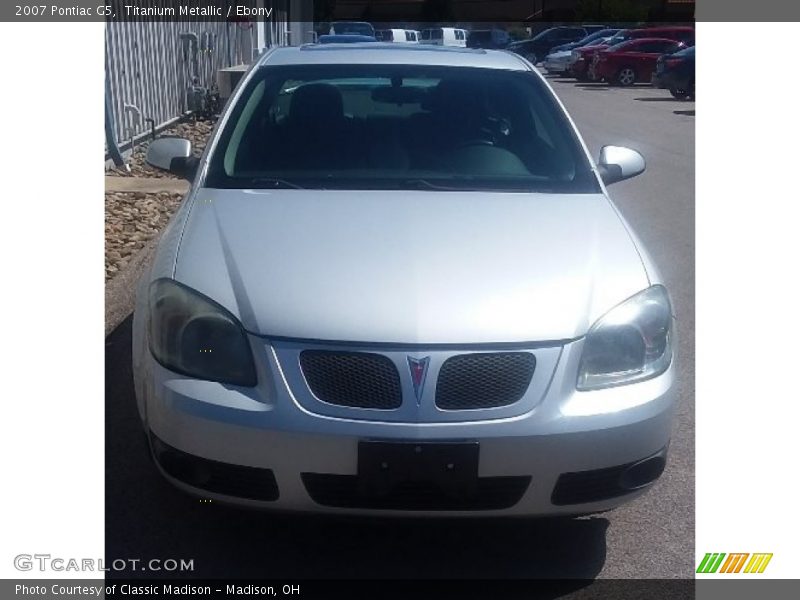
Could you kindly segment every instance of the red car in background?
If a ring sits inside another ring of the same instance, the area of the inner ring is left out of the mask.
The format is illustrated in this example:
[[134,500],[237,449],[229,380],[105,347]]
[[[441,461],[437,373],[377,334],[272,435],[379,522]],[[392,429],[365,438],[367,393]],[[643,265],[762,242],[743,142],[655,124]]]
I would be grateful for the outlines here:
[[683,43],[663,38],[641,38],[625,42],[596,52],[590,70],[590,75],[593,80],[604,80],[615,85],[630,86],[637,82],[650,82],[656,67],[657,60],[664,54],[670,54],[687,46]]
[[685,26],[672,26],[668,27],[659,27],[621,30],[604,44],[579,48],[573,51],[573,59],[570,69],[571,74],[581,81],[590,79],[590,67],[594,56],[596,52],[627,41],[644,38],[662,38],[681,42],[687,46],[693,46],[695,41],[695,32],[693,27]]
[[600,45],[595,45],[578,48],[572,51],[572,61],[568,73],[575,77],[580,81],[585,81],[589,79],[589,67],[595,52],[607,48],[605,43]]

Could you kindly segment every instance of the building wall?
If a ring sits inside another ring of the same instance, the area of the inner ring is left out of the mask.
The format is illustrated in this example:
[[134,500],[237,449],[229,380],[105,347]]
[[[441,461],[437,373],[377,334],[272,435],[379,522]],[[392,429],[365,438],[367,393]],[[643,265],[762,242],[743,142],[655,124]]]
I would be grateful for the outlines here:
[[[185,116],[189,107],[187,92],[192,85],[211,87],[216,81],[216,71],[228,67],[250,63],[256,48],[262,49],[277,45],[297,45],[313,41],[313,7],[305,0],[267,0],[267,7],[274,7],[270,20],[247,23],[205,21],[199,20],[175,22],[106,22],[105,46],[106,88],[113,118],[112,128],[119,146],[126,150],[131,136],[137,137],[150,131],[151,123],[158,129],[180,117]],[[198,51],[199,68],[195,73],[188,47],[180,37],[187,33],[194,33],[200,42],[205,34],[213,36],[214,42],[211,52]],[[126,106],[137,107],[142,117],[137,119],[134,111],[126,110]],[[265,0],[257,0],[262,7]]]
[[[186,113],[188,107],[187,91],[191,85],[210,86],[215,80],[215,70],[249,61],[252,54],[252,29],[245,29],[235,23],[194,21],[196,22],[106,22],[105,62],[110,103],[114,114],[113,125],[116,138],[121,146],[126,144],[131,135],[138,135],[149,130],[150,124],[144,121],[148,118],[153,119],[155,126],[159,127]],[[195,33],[200,41],[201,36],[211,34],[214,39],[211,52],[197,51],[199,69],[195,74],[189,48],[179,36],[185,33]],[[126,105],[135,106],[141,113],[141,119],[137,121],[133,112],[124,110]]]

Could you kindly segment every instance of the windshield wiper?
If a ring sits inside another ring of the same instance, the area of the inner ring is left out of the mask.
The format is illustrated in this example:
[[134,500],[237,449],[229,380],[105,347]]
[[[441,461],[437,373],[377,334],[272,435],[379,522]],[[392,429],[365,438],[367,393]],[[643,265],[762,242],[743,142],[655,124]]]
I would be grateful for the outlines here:
[[[290,181],[284,179],[268,177],[255,177],[253,178],[248,178],[248,182],[255,186],[268,186],[277,189],[305,189],[304,187]],[[268,189],[267,187],[262,189]]]
[[400,181],[400,186],[406,189],[431,190],[436,191],[471,191],[475,188],[456,187],[445,186],[434,183],[424,179],[409,179]]

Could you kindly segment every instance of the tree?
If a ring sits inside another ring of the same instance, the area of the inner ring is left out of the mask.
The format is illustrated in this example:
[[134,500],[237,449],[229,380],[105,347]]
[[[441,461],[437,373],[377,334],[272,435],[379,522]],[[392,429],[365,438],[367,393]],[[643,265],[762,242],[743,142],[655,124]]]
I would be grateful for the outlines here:
[[627,22],[638,22],[646,20],[650,6],[649,2],[641,0],[578,0],[576,8],[576,18],[580,21],[595,21],[612,23]]

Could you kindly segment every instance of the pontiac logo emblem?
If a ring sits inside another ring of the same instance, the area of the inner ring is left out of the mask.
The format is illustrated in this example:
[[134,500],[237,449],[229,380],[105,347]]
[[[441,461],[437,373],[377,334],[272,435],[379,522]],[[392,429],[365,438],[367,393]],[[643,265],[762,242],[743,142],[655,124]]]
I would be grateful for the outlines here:
[[430,358],[428,357],[418,359],[407,356],[414,391],[418,406],[420,404]]

